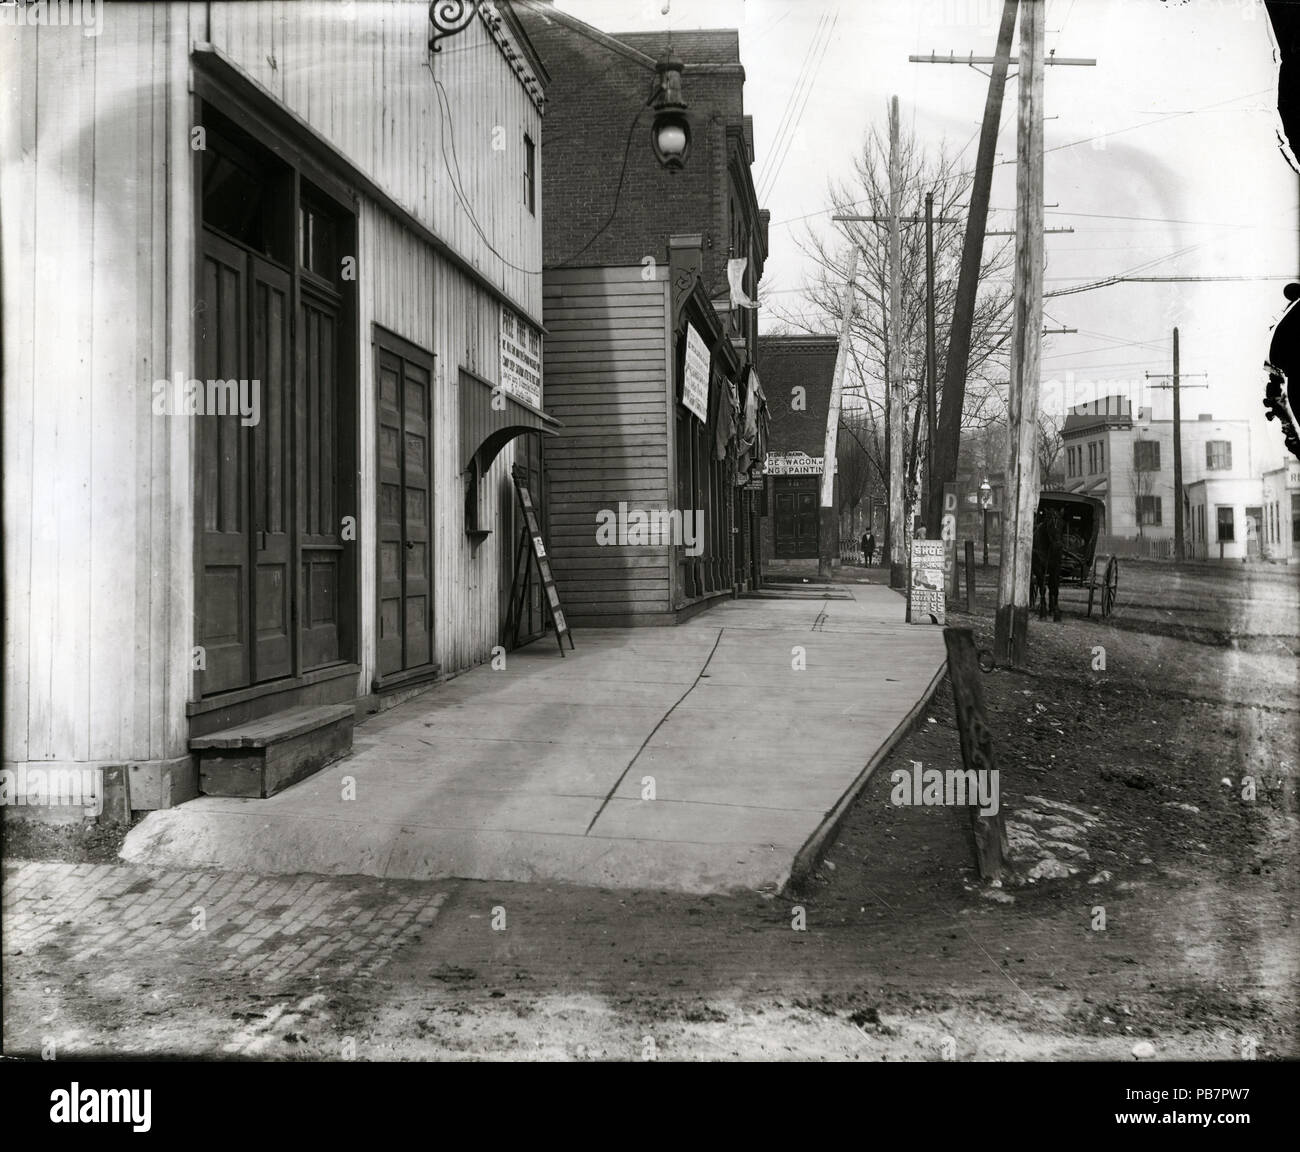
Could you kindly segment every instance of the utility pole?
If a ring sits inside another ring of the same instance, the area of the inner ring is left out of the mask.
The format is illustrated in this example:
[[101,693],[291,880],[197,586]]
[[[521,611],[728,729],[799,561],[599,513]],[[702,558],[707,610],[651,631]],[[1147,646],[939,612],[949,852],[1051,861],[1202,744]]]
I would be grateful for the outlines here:
[[828,410],[824,444],[823,467],[820,491],[819,543],[819,579],[829,580],[832,574],[832,537],[836,536],[837,512],[834,506],[834,480],[843,380],[849,349],[850,330],[854,306],[854,280],[857,268],[858,250],[855,244],[850,252],[850,259],[842,301],[842,322]]
[[901,237],[900,227],[901,159],[899,152],[899,103],[896,94],[890,101],[889,199],[890,203],[889,246],[890,315],[889,320],[890,373],[887,385],[890,401],[889,497],[890,501],[890,586],[899,590],[906,585],[907,541],[910,535],[905,519],[904,478],[903,456],[905,447],[902,330]]
[[[942,518],[943,483],[956,480],[962,415],[977,291],[999,126],[1019,0],[1005,0],[994,55],[990,57],[969,54],[959,57],[952,51],[946,59],[933,52],[928,56],[912,55],[908,60],[915,63],[992,66],[970,198],[970,205],[945,364],[943,388],[938,419],[938,433],[927,513],[927,524],[937,530]],[[1096,66],[1095,58],[1040,57],[1038,70],[1041,76],[1042,65]]]
[[1023,665],[1027,639],[1033,536],[1038,491],[1037,414],[1039,397],[1043,288],[1043,78],[1044,0],[1022,0],[1020,7],[1020,37],[1016,190],[1017,194],[1011,384],[1008,397],[1008,447],[999,588],[994,645],[995,658]]
[[[926,401],[927,435],[925,481],[932,492],[934,484],[934,448],[936,437],[936,385],[934,263],[933,232],[933,193],[928,190],[925,196],[926,244]],[[938,526],[927,525],[927,535],[937,539],[940,535]],[[927,500],[927,513],[934,502]]]
[[956,479],[961,420],[980,265],[988,211],[998,130],[1019,0],[1005,0],[985,108],[972,186],[961,262],[946,359],[941,412],[938,417],[938,440],[935,447],[927,514],[927,527],[938,529],[942,518],[942,484]]
[[[1173,438],[1175,558],[1180,562],[1186,559],[1183,510],[1183,478],[1182,465],[1180,388],[1188,385],[1181,385],[1180,368],[1180,336],[1178,327],[1174,327],[1172,332],[1173,346],[1172,375],[1145,373],[1147,380],[1165,378],[1172,380],[1170,384],[1151,386],[1160,389],[1171,389],[1173,398]],[[1189,387],[1208,387],[1208,385],[1192,385]]]

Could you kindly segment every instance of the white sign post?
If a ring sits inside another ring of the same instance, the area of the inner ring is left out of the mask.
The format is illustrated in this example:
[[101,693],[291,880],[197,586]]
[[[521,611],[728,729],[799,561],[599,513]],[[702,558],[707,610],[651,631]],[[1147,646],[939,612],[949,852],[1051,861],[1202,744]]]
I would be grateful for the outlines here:
[[682,402],[702,422],[707,423],[710,373],[710,356],[704,340],[699,334],[692,323],[687,323]]

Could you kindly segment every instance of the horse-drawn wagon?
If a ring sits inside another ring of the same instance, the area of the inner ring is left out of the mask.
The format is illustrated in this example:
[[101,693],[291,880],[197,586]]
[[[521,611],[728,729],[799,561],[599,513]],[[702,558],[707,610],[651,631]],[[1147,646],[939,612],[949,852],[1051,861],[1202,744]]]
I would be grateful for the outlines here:
[[1087,615],[1091,615],[1095,599],[1099,600],[1101,616],[1105,618],[1111,615],[1117,594],[1119,574],[1118,558],[1113,555],[1097,555],[1097,543],[1105,517],[1105,503],[1097,497],[1056,491],[1041,492],[1038,508],[1038,520],[1054,521],[1061,534],[1060,551],[1061,561],[1059,581],[1088,589]]

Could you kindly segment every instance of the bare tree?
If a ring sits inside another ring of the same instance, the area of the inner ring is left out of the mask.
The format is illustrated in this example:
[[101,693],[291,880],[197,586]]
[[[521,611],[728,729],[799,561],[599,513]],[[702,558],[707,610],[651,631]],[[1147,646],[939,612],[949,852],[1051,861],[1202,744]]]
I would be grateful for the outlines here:
[[1044,411],[1040,408],[1037,421],[1038,427],[1038,452],[1041,484],[1042,488],[1054,487],[1061,478],[1059,474],[1054,476],[1056,465],[1064,446],[1062,435],[1062,422],[1060,418]]
[[[909,433],[904,455],[905,505],[910,505],[919,461],[924,454],[925,352],[925,225],[902,223],[902,364],[890,364],[888,228],[885,223],[852,222],[819,229],[807,223],[798,245],[816,264],[803,290],[807,311],[774,309],[774,316],[788,332],[837,331],[841,322],[841,295],[847,268],[847,244],[856,244],[860,251],[856,312],[851,327],[852,373],[845,377],[845,400],[863,405],[877,428],[886,428],[887,384],[894,372],[901,374],[906,400],[903,425]],[[909,132],[900,141],[904,216],[922,216],[926,191],[934,192],[934,217],[956,222],[934,224],[936,343],[941,361],[947,342],[964,233],[960,206],[967,194],[973,173],[942,147],[929,154]],[[992,384],[1006,379],[1011,297],[1009,283],[992,283],[993,278],[1009,273],[1011,248],[1004,242],[986,253],[981,270],[982,289],[977,303],[963,412],[963,427],[981,427],[1003,416]],[[888,217],[888,140],[878,127],[871,129],[855,159],[853,178],[829,185],[828,194],[834,213]]]

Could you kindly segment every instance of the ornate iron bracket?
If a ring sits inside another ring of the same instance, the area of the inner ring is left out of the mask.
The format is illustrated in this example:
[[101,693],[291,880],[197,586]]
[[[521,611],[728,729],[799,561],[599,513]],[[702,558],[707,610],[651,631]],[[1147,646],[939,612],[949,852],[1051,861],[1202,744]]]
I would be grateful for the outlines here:
[[480,8],[480,0],[432,0],[429,7],[429,17],[434,30],[428,45],[431,51],[438,53],[441,49],[437,42],[463,31],[473,20]]

